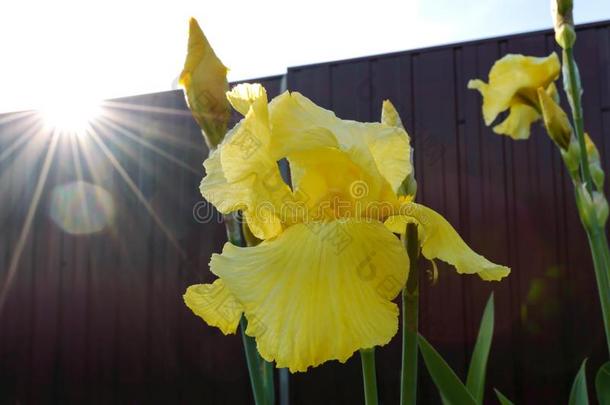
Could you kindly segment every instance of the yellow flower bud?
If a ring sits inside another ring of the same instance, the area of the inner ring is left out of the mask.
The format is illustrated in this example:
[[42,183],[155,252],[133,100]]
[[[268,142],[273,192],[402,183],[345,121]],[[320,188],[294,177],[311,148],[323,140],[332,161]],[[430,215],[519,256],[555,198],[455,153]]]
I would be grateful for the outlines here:
[[540,107],[547,132],[551,138],[561,149],[566,150],[569,146],[572,135],[572,129],[567,116],[563,110],[547,92],[544,88],[538,88],[538,95]]
[[585,132],[585,142],[589,167],[593,181],[598,191],[599,190],[603,190],[603,186],[605,175],[601,165],[600,155],[596,146],[591,139],[589,135]]
[[193,116],[202,130],[206,141],[210,148],[215,148],[222,140],[226,132],[231,110],[225,94],[228,90],[228,84],[226,76],[228,70],[216,55],[196,20],[191,17],[189,32],[188,51],[183,70],[180,76],[179,83],[185,90],[188,104]]
[[569,144],[568,148],[566,150],[560,149],[561,154],[563,159],[570,174],[571,178],[577,179],[579,175],[580,151],[580,147],[578,141],[576,137],[572,137]]

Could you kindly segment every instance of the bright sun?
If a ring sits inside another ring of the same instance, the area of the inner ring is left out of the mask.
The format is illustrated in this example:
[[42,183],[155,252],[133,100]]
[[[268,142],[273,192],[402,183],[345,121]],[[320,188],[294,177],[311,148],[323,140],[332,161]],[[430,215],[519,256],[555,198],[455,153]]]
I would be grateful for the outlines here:
[[77,96],[65,96],[67,97],[52,100],[46,103],[40,111],[46,128],[69,134],[83,135],[87,133],[93,120],[101,114],[101,107],[99,102],[85,99]]

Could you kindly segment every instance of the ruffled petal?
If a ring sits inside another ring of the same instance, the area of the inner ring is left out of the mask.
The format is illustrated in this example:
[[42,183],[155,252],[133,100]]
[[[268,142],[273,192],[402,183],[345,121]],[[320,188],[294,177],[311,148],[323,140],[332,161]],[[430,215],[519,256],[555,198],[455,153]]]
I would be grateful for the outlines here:
[[271,134],[268,117],[266,92],[261,85],[241,84],[226,95],[237,110],[245,114],[245,118],[238,123],[226,136],[219,148],[204,163],[206,170],[206,176],[203,180],[200,188],[203,196],[223,213],[228,213],[239,209],[243,210],[248,225],[255,236],[260,239],[267,239],[276,236],[282,229],[282,208],[284,201],[292,199],[292,192],[282,179],[276,160],[272,157],[269,146]]
[[[320,107],[299,93],[295,92],[287,92],[276,98],[270,105],[270,114],[273,131],[272,149],[281,157],[290,156],[291,151],[309,149],[317,147],[337,147],[350,154],[352,160],[373,175],[379,173],[390,185],[395,192],[402,182],[411,171],[409,138],[403,128],[377,123],[363,123],[337,118],[333,112]],[[318,130],[323,127],[326,131]]]
[[242,306],[226,288],[222,280],[218,279],[211,284],[200,284],[189,286],[183,296],[185,304],[198,316],[211,326],[218,327],[225,335],[235,333],[243,312]]
[[433,210],[422,205],[414,203],[406,203],[401,207],[399,215],[388,218],[385,225],[394,233],[404,233],[406,224],[410,222],[418,225],[419,237],[423,255],[429,260],[440,259],[454,266],[459,274],[478,274],[481,279],[488,281],[499,281],[510,273],[509,267],[495,264],[471,250],[445,218]]
[[246,221],[252,232],[258,239],[267,239],[275,236],[282,230],[281,215],[284,211],[282,207],[285,201],[292,199],[292,190],[285,184],[277,170],[271,170],[267,172],[253,173],[239,180],[230,182],[226,179],[220,156],[221,149],[213,152],[204,163],[206,174],[201,183],[200,190],[204,198],[215,206],[219,212],[225,214],[239,210],[243,210]]
[[215,206],[219,212],[226,214],[240,209],[244,209],[252,205],[252,198],[251,194],[252,184],[256,177],[250,177],[238,182],[229,183],[225,177],[222,168],[219,150],[214,150],[209,157],[204,162],[204,166],[206,174],[200,185],[200,191],[204,198]]
[[408,273],[408,258],[400,241],[378,221],[345,220],[292,225],[275,239],[263,242],[255,247],[241,248],[225,243],[222,255],[214,255],[210,263],[211,271],[221,277],[227,287],[242,303],[249,325],[246,333],[256,338],[258,350],[267,361],[276,361],[278,367],[288,367],[292,371],[303,371],[329,360],[346,361],[357,349],[387,344],[398,330],[398,308],[391,300],[395,298],[405,284]]
[[220,145],[222,166],[227,181],[237,181],[254,173],[263,174],[274,171],[278,173],[277,160],[270,155],[270,147],[271,133],[267,116],[267,97],[264,88],[259,85],[242,84],[236,87],[227,95],[232,104],[241,112],[245,111],[245,118],[236,125],[227,136],[224,142]]
[[244,116],[248,114],[250,107],[254,107],[253,108],[258,117],[266,123],[268,122],[267,94],[265,89],[261,84],[257,83],[252,84],[248,83],[242,83],[232,88],[231,91],[227,92],[227,98],[235,110],[236,110]]

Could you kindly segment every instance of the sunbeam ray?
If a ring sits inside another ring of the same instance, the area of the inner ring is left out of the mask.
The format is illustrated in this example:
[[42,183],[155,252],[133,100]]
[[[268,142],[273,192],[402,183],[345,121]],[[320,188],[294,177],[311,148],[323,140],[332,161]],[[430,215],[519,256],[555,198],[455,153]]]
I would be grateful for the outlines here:
[[171,232],[159,217],[136,185],[120,163],[97,134],[93,130],[89,134],[90,136],[101,150],[106,157],[128,186],[156,223],[174,247],[180,254],[182,258],[186,258],[186,254],[179,244]]
[[132,140],[151,150],[167,160],[188,171],[198,176],[202,175],[202,171],[194,168],[180,160],[151,143],[135,135],[127,129],[122,127],[122,126],[113,122],[108,117],[101,117],[97,122],[108,126]]
[[0,313],[1,313],[9,290],[18,267],[22,252],[26,242],[44,188],[50,168],[57,146],[60,134],[55,131],[52,136],[51,143],[47,151],[43,165],[35,188],[33,197],[31,201],[15,248],[13,252],[6,277],[0,291]]

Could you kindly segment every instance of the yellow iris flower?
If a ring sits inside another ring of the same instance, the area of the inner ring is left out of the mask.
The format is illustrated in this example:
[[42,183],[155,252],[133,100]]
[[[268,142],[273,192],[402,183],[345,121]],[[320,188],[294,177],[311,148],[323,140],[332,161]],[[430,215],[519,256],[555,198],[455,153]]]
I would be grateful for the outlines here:
[[[204,163],[206,175],[201,184],[202,195],[223,213],[241,210],[253,234],[263,241],[257,246],[241,248],[226,242],[221,254],[213,254],[210,270],[219,277],[213,284],[195,285],[188,288],[184,296],[187,306],[209,324],[220,328],[224,334],[234,333],[243,313],[249,322],[246,334],[255,337],[261,357],[295,373],[334,359],[344,362],[357,350],[386,344],[397,333],[399,308],[393,301],[406,283],[409,269],[409,259],[401,242],[394,233],[404,233],[406,222],[418,224],[422,253],[426,258],[443,260],[454,266],[459,273],[478,274],[483,280],[500,280],[511,271],[506,267],[494,264],[472,251],[440,214],[397,193],[404,181],[412,172],[409,137],[399,124],[398,115],[390,103],[384,103],[384,123],[363,123],[340,119],[297,92],[285,92],[268,103],[265,89],[257,84],[241,84],[226,94],[230,102],[244,117],[226,136],[223,142]],[[285,157],[289,162],[292,188],[282,180],[277,162]]]
[[538,89],[543,89],[550,99],[557,99],[557,93],[554,81],[558,78],[560,71],[560,63],[557,54],[553,53],[547,57],[534,57],[512,54],[508,54],[495,63],[489,73],[489,84],[477,79],[469,81],[468,88],[477,90],[483,95],[483,114],[486,125],[491,125],[499,114],[506,110],[510,110],[507,118],[499,124],[493,127],[495,133],[507,135],[514,139],[529,139],[531,124],[543,117],[538,93]]

